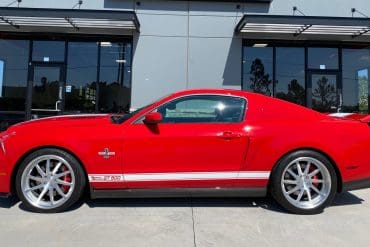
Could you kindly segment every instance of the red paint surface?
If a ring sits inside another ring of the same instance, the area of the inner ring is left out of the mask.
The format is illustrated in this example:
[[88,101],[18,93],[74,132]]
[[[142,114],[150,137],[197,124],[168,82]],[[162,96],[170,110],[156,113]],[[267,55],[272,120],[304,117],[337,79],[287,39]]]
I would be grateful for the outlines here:
[[[44,147],[59,147],[72,153],[80,160],[88,174],[115,174],[185,172],[270,171],[281,157],[296,149],[315,149],[325,154],[335,162],[343,182],[366,178],[370,178],[370,128],[366,123],[356,120],[335,118],[283,101],[256,94],[233,90],[199,89],[179,92],[165,98],[144,109],[138,114],[121,124],[112,124],[109,115],[56,117],[25,122],[14,126],[1,133],[0,136],[14,134],[4,141],[6,155],[0,147],[0,192],[9,193],[11,186],[11,176],[22,157],[30,151]],[[223,94],[244,97],[249,101],[243,123],[227,124],[168,124],[148,125],[134,122],[164,102],[190,94]],[[219,180],[161,181],[92,183],[92,186],[99,189],[165,187],[236,187],[262,187],[267,185],[268,179]],[[107,148],[116,154],[107,159],[97,154]],[[348,167],[357,167],[349,170]]]

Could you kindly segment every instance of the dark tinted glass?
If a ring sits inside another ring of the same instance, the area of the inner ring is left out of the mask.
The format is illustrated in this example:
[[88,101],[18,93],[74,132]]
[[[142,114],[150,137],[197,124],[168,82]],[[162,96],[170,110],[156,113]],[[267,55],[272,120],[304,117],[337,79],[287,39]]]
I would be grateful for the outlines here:
[[33,61],[54,62],[56,61],[60,62],[64,62],[65,56],[65,42],[63,41],[34,41],[33,44],[33,48],[32,59]]
[[311,69],[338,69],[338,48],[308,48],[308,67]]
[[343,81],[343,103],[341,111],[344,112],[354,112],[367,113],[369,109],[369,87],[370,65],[370,49],[342,49],[343,63]]
[[276,50],[276,72],[275,93],[275,97],[279,98],[295,103],[302,105],[305,105],[305,65],[304,48],[281,48],[277,47]]
[[163,117],[163,122],[168,123],[197,123],[228,122],[230,123],[243,121],[246,101],[244,99],[236,97],[216,96],[206,95],[204,96],[190,96],[172,101],[158,108],[157,111],[161,113]]
[[68,42],[68,49],[67,76],[65,94],[66,99],[65,104],[65,111],[76,112],[94,112],[96,103],[96,85],[97,79],[98,57],[98,44],[95,42]]
[[[0,40],[0,113],[0,129],[4,129],[8,125],[24,120],[25,114],[21,113],[25,111],[25,105],[28,71],[29,49],[29,42],[20,40]],[[19,113],[13,112],[15,111],[22,111]]]
[[131,44],[127,43],[121,43],[101,42],[100,67],[99,96],[99,112],[105,112],[120,113],[129,111],[130,107],[131,79]]
[[244,47],[243,70],[243,90],[255,92],[260,93],[266,95],[272,95],[272,87],[273,65],[273,47],[265,47],[261,48],[253,47]]
[[60,87],[60,80],[61,72],[60,67],[35,66],[33,71],[32,104],[32,108],[34,112],[36,108],[37,109],[42,109],[55,110],[58,99]]
[[337,112],[337,79],[336,75],[320,74],[312,74],[312,108],[320,112]]

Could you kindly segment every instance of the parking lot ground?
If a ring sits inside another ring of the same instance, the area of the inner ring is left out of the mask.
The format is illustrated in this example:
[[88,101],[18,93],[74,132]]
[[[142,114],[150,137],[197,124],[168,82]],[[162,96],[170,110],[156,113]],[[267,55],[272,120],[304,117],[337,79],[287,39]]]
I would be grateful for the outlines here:
[[232,247],[237,246],[347,246],[370,246],[370,189],[338,194],[332,206],[326,209],[323,214],[307,216],[289,214],[280,209],[270,198],[237,198],[215,199],[206,198],[142,199],[129,199],[85,200],[70,211],[57,214],[38,214],[25,211],[22,204],[12,199],[0,199],[0,246],[49,246],[105,246],[155,246],[166,247],[183,246],[188,247],[195,246],[199,247],[218,246]]

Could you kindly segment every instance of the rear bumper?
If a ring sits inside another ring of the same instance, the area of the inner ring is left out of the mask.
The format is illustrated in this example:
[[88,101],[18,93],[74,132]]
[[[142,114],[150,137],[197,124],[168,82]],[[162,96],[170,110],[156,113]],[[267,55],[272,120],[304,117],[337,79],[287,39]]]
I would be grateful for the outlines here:
[[361,189],[370,188],[370,178],[366,178],[366,179],[357,180],[348,182],[344,182],[343,185],[343,191],[348,191]]

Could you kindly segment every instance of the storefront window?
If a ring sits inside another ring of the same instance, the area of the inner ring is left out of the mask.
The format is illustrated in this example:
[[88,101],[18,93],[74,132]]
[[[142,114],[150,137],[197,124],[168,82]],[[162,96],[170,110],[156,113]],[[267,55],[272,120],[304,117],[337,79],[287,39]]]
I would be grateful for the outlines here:
[[308,48],[308,68],[311,69],[319,69],[323,70],[332,69],[338,69],[338,64],[339,59],[338,58],[338,48]]
[[65,58],[65,42],[63,41],[33,41],[33,45],[32,58],[33,61],[48,62],[64,62]]
[[98,44],[95,42],[68,42],[67,76],[65,90],[65,110],[68,112],[95,112],[96,98],[98,58]]
[[28,72],[29,48],[29,42],[20,40],[0,40],[0,113],[0,129],[3,129],[10,124],[24,120],[25,116],[25,104]]
[[304,48],[278,47],[276,49],[276,69],[275,92],[275,97],[279,98],[295,103],[302,105],[305,105],[305,63]]
[[104,112],[121,113],[129,111],[130,107],[131,79],[131,43],[121,43],[101,42],[100,66],[99,81],[99,111]]
[[342,53],[343,59],[343,65],[342,69],[343,73],[343,98],[342,111],[347,112],[354,112],[367,113],[369,109],[369,101],[368,103],[369,96],[370,56],[370,49],[343,49]]
[[270,96],[272,95],[273,67],[273,47],[244,47],[243,68],[243,90],[259,93]]

